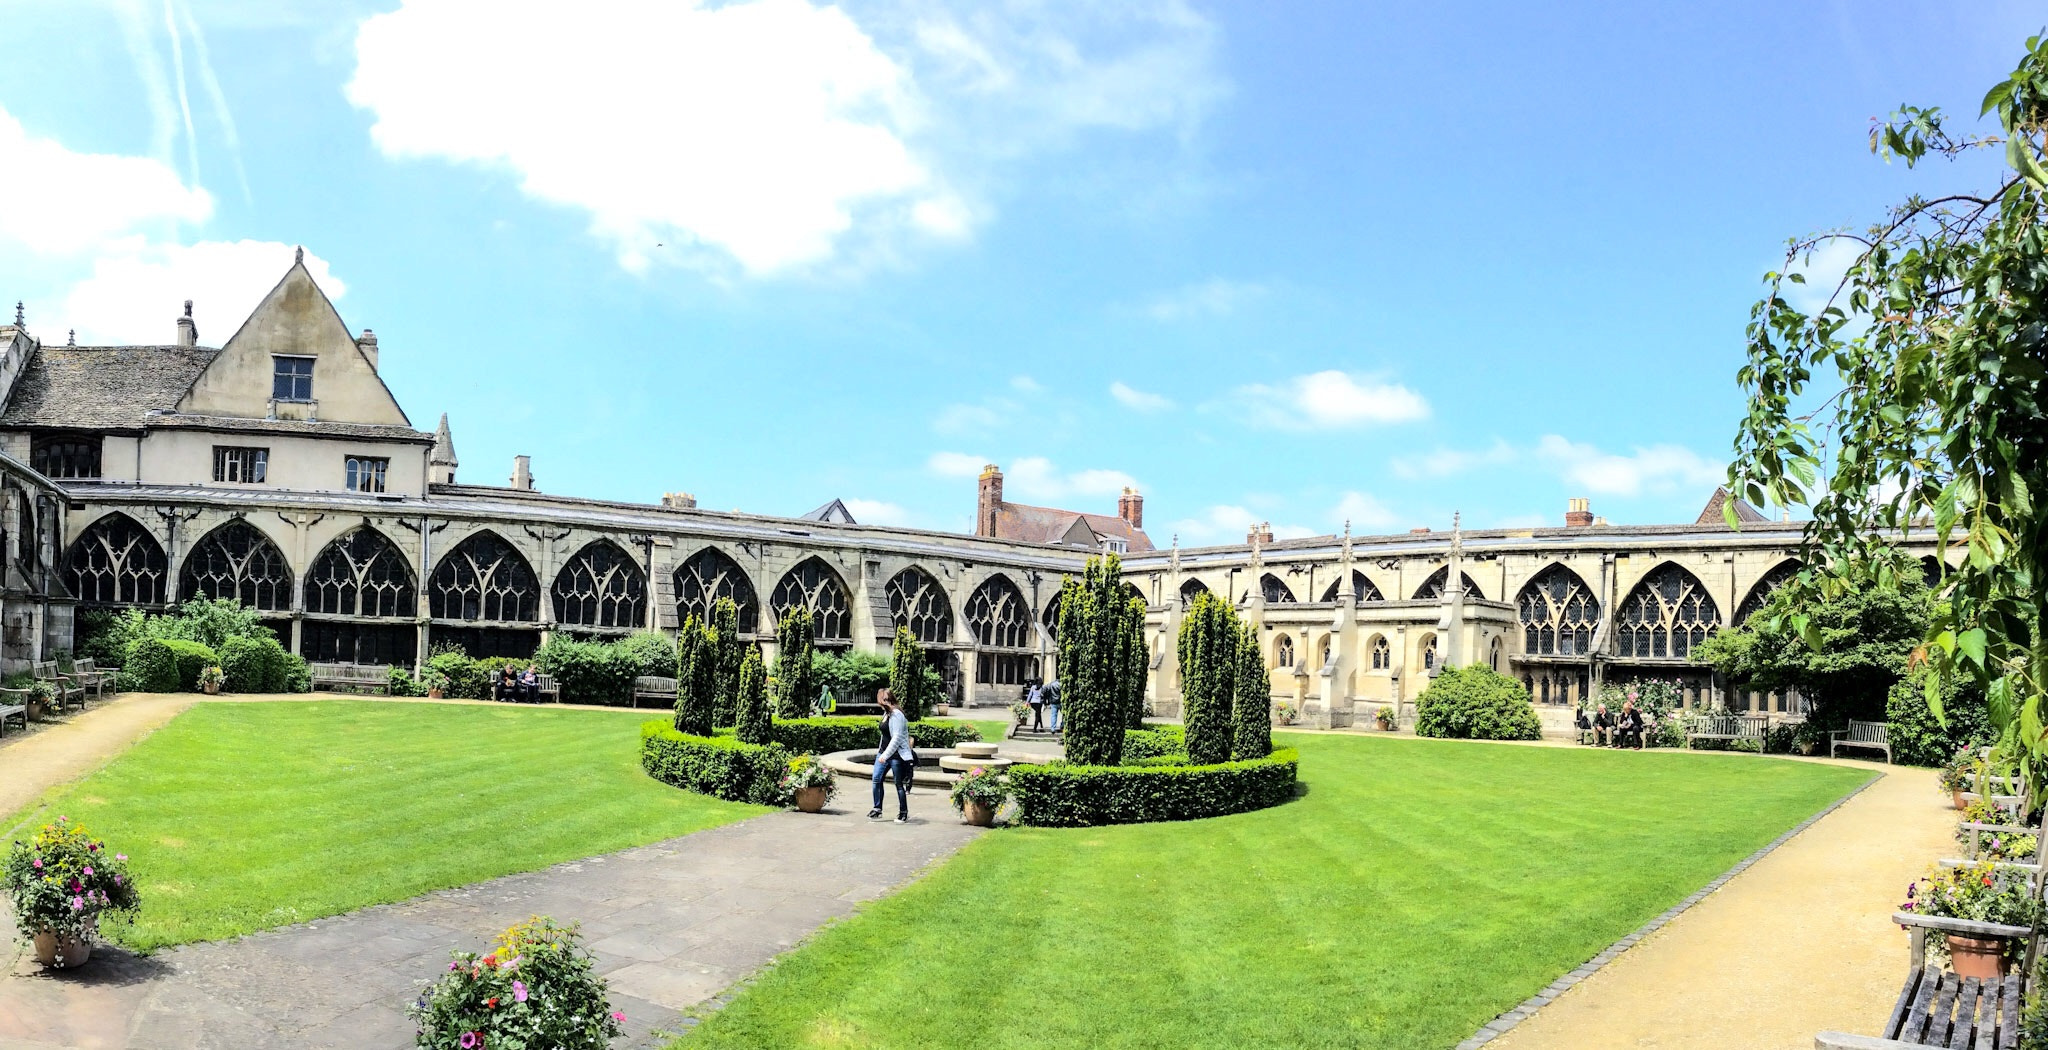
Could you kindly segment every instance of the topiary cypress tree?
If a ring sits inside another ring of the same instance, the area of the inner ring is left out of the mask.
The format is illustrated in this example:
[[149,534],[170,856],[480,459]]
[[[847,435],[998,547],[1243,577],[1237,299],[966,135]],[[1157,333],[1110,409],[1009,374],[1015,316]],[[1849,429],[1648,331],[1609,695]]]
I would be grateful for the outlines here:
[[737,605],[729,598],[719,598],[713,605],[712,622],[714,653],[714,693],[713,722],[716,727],[729,727],[735,724],[739,672],[747,646],[740,636]]
[[1124,685],[1126,693],[1126,726],[1134,729],[1143,727],[1145,712],[1145,693],[1149,675],[1150,654],[1146,645],[1144,635],[1146,604],[1142,599],[1134,597],[1129,599],[1123,633],[1126,643],[1123,664]]
[[1131,645],[1143,643],[1130,635],[1134,627],[1131,614],[1134,603],[1141,609],[1143,603],[1124,594],[1119,557],[1113,554],[1089,559],[1083,577],[1063,580],[1060,602],[1058,653],[1063,742],[1067,758],[1076,763],[1113,766],[1121,762],[1124,732],[1129,723],[1132,704]]
[[1203,765],[1228,761],[1234,743],[1232,717],[1237,645],[1240,635],[1235,607],[1210,593],[1198,594],[1185,615],[1177,642],[1182,676],[1183,718],[1187,751],[1191,764]]
[[762,745],[771,743],[772,717],[769,710],[766,691],[766,671],[759,650],[750,648],[744,654],[736,680],[735,736],[743,743]]
[[1244,622],[1237,638],[1232,707],[1234,725],[1232,755],[1237,760],[1262,758],[1271,753],[1271,688],[1255,626]]
[[909,721],[918,721],[926,716],[932,698],[925,658],[921,648],[907,628],[899,627],[894,640],[889,688]]
[[679,732],[701,736],[710,735],[713,729],[713,711],[716,701],[715,652],[709,630],[692,615],[686,619],[678,636],[677,695],[674,725]]
[[808,607],[800,604],[787,611],[779,623],[776,683],[777,687],[776,716],[785,719],[803,718],[811,714],[814,702],[819,692],[819,681],[813,658],[814,648],[814,629],[812,616]]

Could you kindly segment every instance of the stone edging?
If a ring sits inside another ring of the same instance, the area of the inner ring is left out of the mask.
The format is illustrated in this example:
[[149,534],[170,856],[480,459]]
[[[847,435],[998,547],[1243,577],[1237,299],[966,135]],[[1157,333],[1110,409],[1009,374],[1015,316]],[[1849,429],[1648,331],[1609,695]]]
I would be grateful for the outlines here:
[[1577,983],[1592,976],[1626,951],[1677,917],[1781,846],[1856,797],[1883,778],[1876,776],[1766,844],[1695,892],[1626,936],[1615,942],[1580,966],[1563,975],[1539,992],[1485,1024],[1471,1037],[1458,1044],[1454,1050],[1475,1050],[1530,1018]]

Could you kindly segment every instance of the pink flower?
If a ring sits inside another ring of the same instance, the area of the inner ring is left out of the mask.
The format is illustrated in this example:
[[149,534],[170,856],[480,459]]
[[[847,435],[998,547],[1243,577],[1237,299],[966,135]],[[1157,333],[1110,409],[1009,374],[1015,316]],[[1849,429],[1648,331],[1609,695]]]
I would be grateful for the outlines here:
[[90,866],[83,867],[83,874],[86,876],[90,876],[94,875],[94,869]]
[[82,897],[74,896],[71,901],[71,908],[75,911],[81,910],[83,905]]
[[626,1020],[626,1016],[623,1012],[613,1011],[611,1015],[616,1022],[623,1024]]
[[126,854],[116,854],[117,861],[121,861],[125,862],[128,858]]
[[515,1002],[525,1002],[528,998],[528,990],[526,985],[522,981],[515,980],[512,984]]
[[470,1031],[465,1033],[461,1036],[460,1045],[464,1050],[472,1050],[480,1044],[481,1040],[478,1032],[474,1031]]
[[452,960],[448,968],[451,973],[460,969],[460,963]]
[[32,859],[32,864],[34,868],[39,870],[43,868],[43,863],[40,858]]

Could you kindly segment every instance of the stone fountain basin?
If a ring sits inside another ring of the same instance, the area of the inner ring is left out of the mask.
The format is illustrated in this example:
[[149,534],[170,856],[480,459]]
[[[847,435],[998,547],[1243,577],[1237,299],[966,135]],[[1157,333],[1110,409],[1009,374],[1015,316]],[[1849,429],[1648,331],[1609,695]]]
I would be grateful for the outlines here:
[[[960,755],[958,749],[920,748],[915,751],[918,758],[912,779],[913,785],[950,788],[966,770],[975,766],[1007,766],[1019,763],[1043,763],[1051,760],[1052,756],[1017,754],[999,757],[974,758]],[[821,757],[821,762],[837,775],[865,782],[871,781],[877,748],[868,748],[831,753]]]

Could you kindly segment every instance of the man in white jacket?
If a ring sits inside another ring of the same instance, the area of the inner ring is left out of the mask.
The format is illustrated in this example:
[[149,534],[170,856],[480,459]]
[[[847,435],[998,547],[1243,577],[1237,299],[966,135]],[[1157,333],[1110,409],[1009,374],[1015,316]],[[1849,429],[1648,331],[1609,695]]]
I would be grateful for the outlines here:
[[884,715],[880,728],[880,744],[877,751],[872,779],[873,807],[868,815],[870,820],[882,818],[883,810],[883,787],[885,776],[893,770],[897,802],[897,823],[908,823],[907,801],[916,761],[906,717],[889,688],[882,688],[877,695],[877,702],[883,707]]

